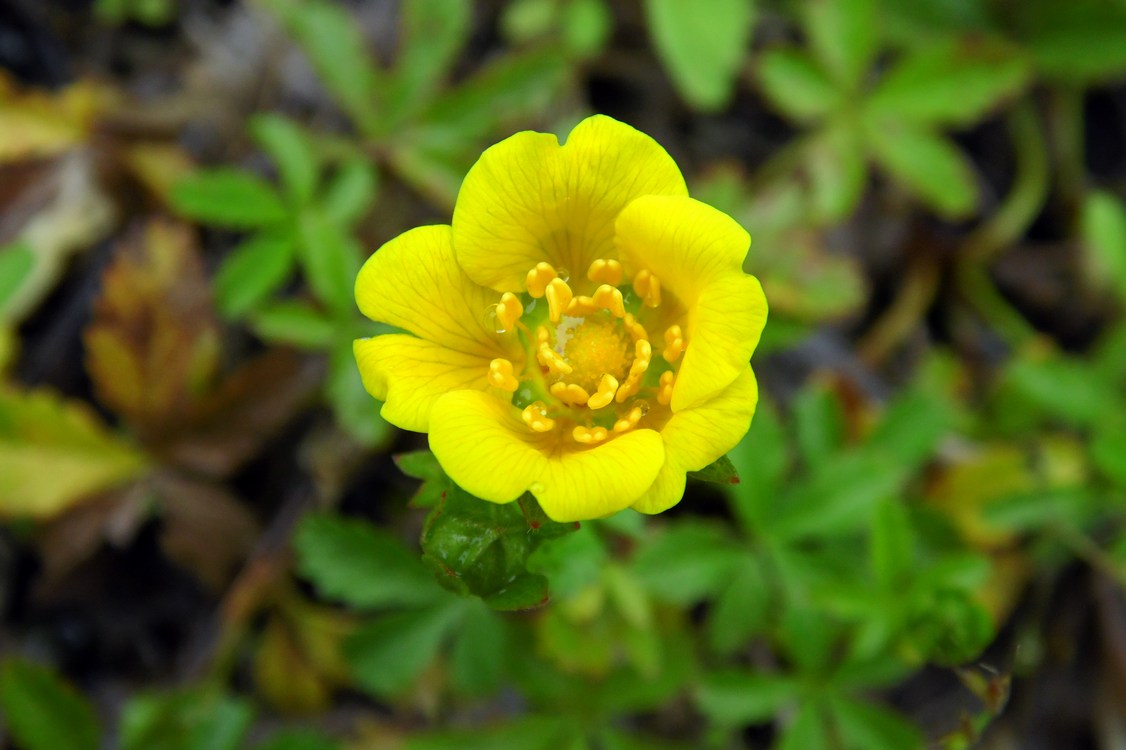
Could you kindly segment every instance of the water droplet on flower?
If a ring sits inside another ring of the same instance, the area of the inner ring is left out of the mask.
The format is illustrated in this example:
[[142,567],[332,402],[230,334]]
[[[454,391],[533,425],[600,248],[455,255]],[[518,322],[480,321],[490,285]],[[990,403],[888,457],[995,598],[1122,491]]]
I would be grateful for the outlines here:
[[484,316],[484,320],[487,327],[499,334],[502,334],[508,332],[500,321],[496,313],[497,305],[492,305],[486,309]]
[[556,271],[558,278],[565,282],[569,282],[570,278],[570,272],[567,268],[563,267],[557,267]]
[[633,404],[634,408],[639,408],[643,417],[649,412],[650,408],[649,402],[643,399],[637,399]]
[[538,495],[543,492],[545,488],[543,484],[539,482],[535,482],[530,485],[529,490],[532,494]]

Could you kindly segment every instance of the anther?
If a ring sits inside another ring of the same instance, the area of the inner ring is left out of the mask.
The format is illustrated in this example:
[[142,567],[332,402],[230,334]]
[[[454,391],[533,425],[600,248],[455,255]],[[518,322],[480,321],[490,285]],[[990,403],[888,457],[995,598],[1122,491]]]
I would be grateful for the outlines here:
[[671,364],[677,360],[685,350],[686,347],[681,327],[678,325],[672,325],[666,331],[664,336],[666,345],[662,355],[665,360]]
[[526,285],[529,295],[535,298],[539,298],[543,297],[547,286],[552,279],[556,278],[557,274],[554,268],[549,264],[545,262],[540,262],[528,272],[526,279]]
[[639,406],[634,406],[627,415],[627,416],[617,420],[613,426],[614,432],[624,432],[629,430],[636,426],[644,414],[643,409]]
[[590,409],[595,410],[600,409],[610,404],[613,400],[619,384],[616,378],[608,374],[603,374],[596,393],[589,398],[587,405]]
[[496,318],[501,331],[505,332],[514,330],[517,322],[523,314],[523,307],[519,299],[513,293],[507,292],[502,295],[501,299],[496,308]]
[[648,333],[642,324],[637,321],[633,314],[628,313],[624,316],[623,323],[624,327],[629,331],[633,340],[636,341],[644,339],[648,339]]
[[625,316],[624,299],[622,293],[616,288],[608,284],[602,284],[595,292],[592,298],[593,303],[597,306],[609,310],[615,317],[622,318]]
[[554,427],[555,422],[547,416],[547,412],[545,404],[541,401],[537,401],[524,408],[522,412],[522,420],[533,430],[539,432],[548,432]]
[[642,379],[651,362],[652,348],[648,340],[642,339],[635,342],[635,356],[626,379],[619,388],[614,399],[621,404],[628,398],[639,391]]
[[659,279],[648,270],[644,269],[637,273],[633,281],[633,288],[636,294],[643,299],[645,305],[652,308],[659,307],[661,300],[661,285]]
[[617,260],[611,259],[598,259],[593,261],[588,271],[587,275],[590,280],[595,283],[617,286],[621,281],[623,273],[621,265]]
[[673,371],[665,371],[660,377],[657,398],[659,404],[667,406],[671,403],[672,396],[675,383],[675,375]]
[[548,301],[549,309],[549,317],[552,322],[558,323],[573,298],[573,292],[566,282],[558,278],[553,278],[546,286],[545,295]]
[[576,442],[590,445],[599,443],[603,441],[609,436],[609,432],[603,427],[598,427],[588,428],[581,426],[577,426],[572,430],[572,435]]
[[576,384],[568,384],[561,381],[552,384],[550,387],[550,393],[561,401],[570,404],[579,405],[583,405],[587,403],[590,397],[588,393],[580,386]]
[[573,298],[570,302],[566,310],[566,314],[575,317],[583,317],[598,312],[601,308],[597,305],[592,297],[579,295]]
[[487,379],[490,384],[503,390],[510,392],[516,391],[519,386],[519,382],[515,377],[513,365],[509,360],[501,358],[493,359],[490,363]]

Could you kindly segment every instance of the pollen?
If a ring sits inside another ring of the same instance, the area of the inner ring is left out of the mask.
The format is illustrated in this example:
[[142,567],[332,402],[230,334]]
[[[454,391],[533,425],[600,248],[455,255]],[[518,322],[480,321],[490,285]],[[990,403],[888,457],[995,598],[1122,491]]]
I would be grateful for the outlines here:
[[588,279],[597,284],[606,284],[612,286],[617,286],[621,281],[623,274],[623,270],[619,261],[612,259],[598,259],[593,261],[587,273]]
[[660,377],[657,398],[659,404],[666,406],[671,403],[675,381],[675,374],[671,371],[665,371]]
[[559,278],[553,278],[546,286],[545,294],[549,307],[549,319],[557,324],[573,299],[573,292],[566,282]]
[[577,426],[572,430],[572,435],[576,442],[591,445],[603,442],[609,435],[609,431],[602,427],[597,427],[589,428],[582,426]]
[[597,390],[604,375],[610,374],[618,383],[628,374],[630,361],[630,342],[614,319],[607,317],[604,312],[599,318],[582,318],[566,317],[558,328],[556,334],[556,350],[574,370],[569,380],[581,386],[589,392]]
[[537,401],[523,409],[521,416],[524,422],[533,430],[537,432],[547,432],[553,429],[555,425],[555,421],[547,416],[547,409],[545,404],[541,401]]
[[502,295],[501,299],[496,308],[496,318],[500,332],[506,332],[514,330],[524,311],[523,306],[518,298],[510,292],[507,292]]
[[561,401],[565,403],[577,405],[583,405],[587,403],[590,397],[587,391],[577,384],[569,384],[561,381],[552,384],[550,388],[550,393]]
[[665,348],[661,356],[670,364],[675,362],[685,350],[686,346],[681,326],[677,325],[672,325],[665,331]]
[[534,298],[542,298],[545,294],[546,287],[557,275],[555,269],[549,264],[545,262],[540,262],[528,272],[526,279],[526,285],[529,295]]
[[508,392],[515,392],[519,386],[519,382],[515,377],[513,365],[509,360],[501,358],[491,360],[487,377],[488,382],[492,385]]
[[645,305],[651,308],[655,308],[659,306],[661,301],[661,286],[659,278],[657,277],[648,270],[641,270],[636,274],[632,285],[635,292],[643,300]]
[[616,378],[609,374],[604,374],[600,382],[596,393],[590,397],[587,404],[590,409],[595,410],[600,409],[610,404],[613,400],[619,384]]

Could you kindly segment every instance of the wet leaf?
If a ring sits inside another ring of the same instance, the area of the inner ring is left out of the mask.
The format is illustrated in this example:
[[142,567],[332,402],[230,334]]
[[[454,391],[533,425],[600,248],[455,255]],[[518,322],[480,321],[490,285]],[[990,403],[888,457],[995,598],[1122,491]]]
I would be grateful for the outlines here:
[[47,668],[27,662],[11,660],[4,663],[0,670],[0,708],[4,712],[6,727],[24,750],[97,750],[100,745],[100,728],[92,706],[80,693]]

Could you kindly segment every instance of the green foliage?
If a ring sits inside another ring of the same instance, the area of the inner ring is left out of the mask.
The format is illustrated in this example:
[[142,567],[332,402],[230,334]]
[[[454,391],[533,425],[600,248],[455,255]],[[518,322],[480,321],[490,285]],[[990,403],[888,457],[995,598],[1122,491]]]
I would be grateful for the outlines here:
[[35,259],[33,250],[22,242],[0,248],[0,312],[4,309],[20,288],[23,282],[31,273],[34,267]]
[[7,659],[0,668],[0,706],[8,729],[19,745],[27,750],[50,750],[63,747],[78,750],[97,750],[100,746],[100,728],[93,709],[83,696],[48,668],[28,662]]
[[249,701],[222,695],[189,690],[180,692],[137,695],[128,702],[122,712],[119,730],[122,750],[236,750],[242,746],[242,741],[254,717],[254,711]]

